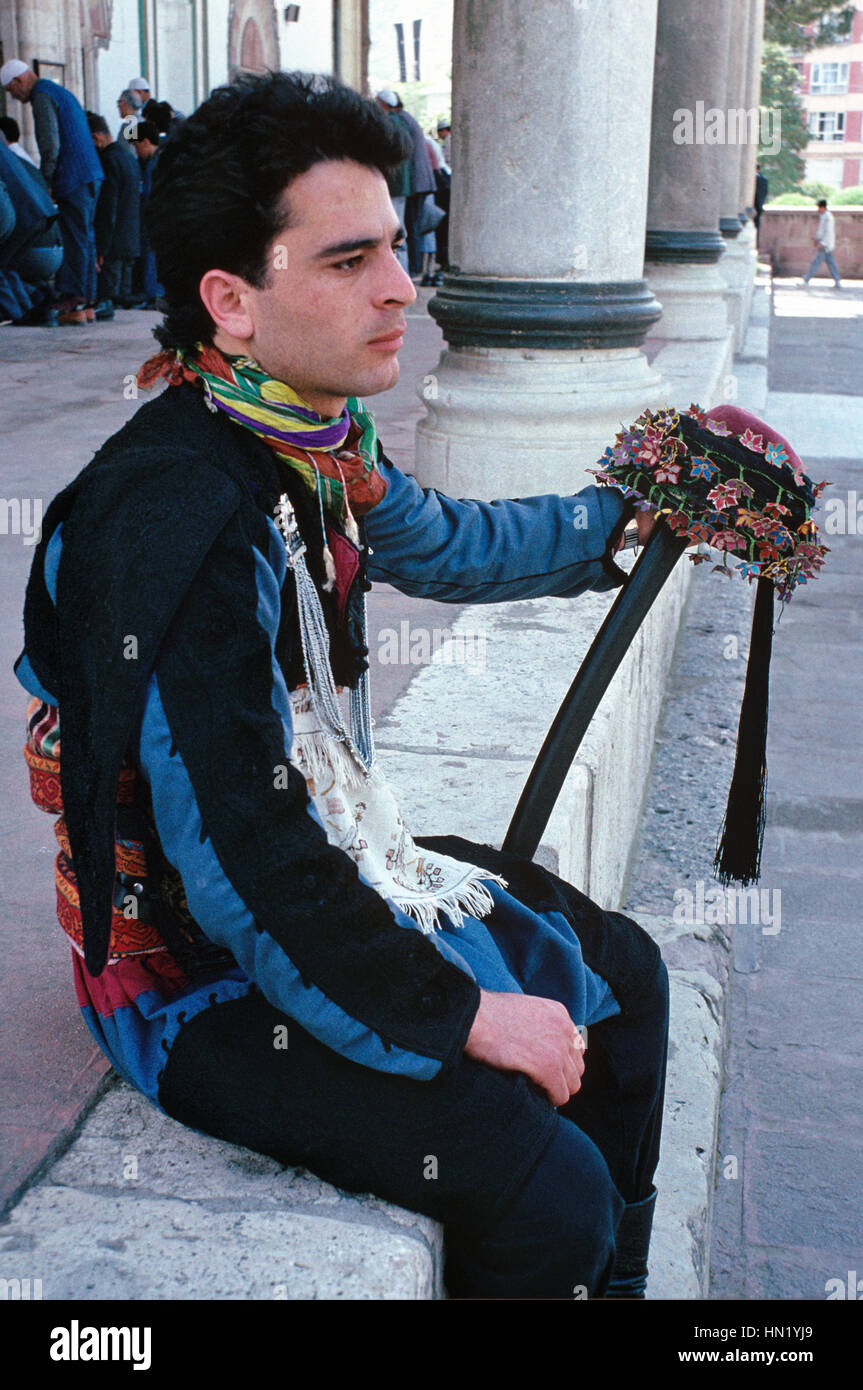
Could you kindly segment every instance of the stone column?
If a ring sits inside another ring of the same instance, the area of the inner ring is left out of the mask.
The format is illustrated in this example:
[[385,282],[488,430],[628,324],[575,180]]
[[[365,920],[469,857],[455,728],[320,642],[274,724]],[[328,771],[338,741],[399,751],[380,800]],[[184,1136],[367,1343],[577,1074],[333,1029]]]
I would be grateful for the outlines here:
[[760,0],[734,0],[730,30],[726,89],[724,105],[726,116],[726,134],[735,133],[734,144],[727,140],[720,147],[720,231],[726,239],[726,253],[718,267],[726,283],[726,299],[729,319],[734,329],[736,350],[742,345],[754,269],[752,228],[743,235],[743,228],[749,225],[745,213],[741,214],[742,164],[746,146],[739,143],[739,122],[731,113],[748,109],[748,61],[752,7]]
[[724,280],[716,267],[725,247],[719,228],[720,200],[720,146],[711,139],[717,122],[710,115],[722,106],[725,96],[732,0],[718,0],[706,7],[701,0],[659,0],[654,78],[645,268],[651,288],[664,307],[658,334],[675,339],[725,339],[729,331]]
[[657,0],[543,0],[456,0],[453,39],[453,167],[450,244],[451,273],[429,305],[449,344],[436,371],[420,388],[429,412],[417,430],[416,469],[421,481],[457,495],[496,496],[574,489],[587,481],[581,469],[592,465],[623,423],[664,399],[664,385],[639,348],[661,311],[642,276]]
[[[747,57],[749,45],[749,19],[753,0],[734,0],[731,14],[724,100],[721,104],[728,118],[728,112],[746,107],[747,83]],[[731,144],[726,140],[720,147],[720,231],[730,241],[736,240],[740,231],[741,148],[737,143]]]
[[[750,0],[749,28],[746,81],[746,107],[751,111],[760,108],[761,66],[765,9],[765,0]],[[752,207],[754,202],[755,168],[757,162],[758,144],[751,139],[743,148],[741,163],[741,184],[740,205],[742,210]],[[773,130],[772,120],[769,129]]]

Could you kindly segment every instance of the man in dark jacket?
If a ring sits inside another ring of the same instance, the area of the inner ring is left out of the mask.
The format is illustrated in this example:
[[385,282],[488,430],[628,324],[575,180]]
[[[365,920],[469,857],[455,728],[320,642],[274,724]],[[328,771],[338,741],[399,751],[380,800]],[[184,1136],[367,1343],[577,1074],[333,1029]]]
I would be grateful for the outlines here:
[[11,59],[0,69],[0,82],[13,97],[32,106],[36,136],[41,158],[41,169],[59,209],[59,224],[63,240],[64,258],[57,280],[60,323],[82,324],[95,318],[96,276],[94,221],[98,190],[103,174],[88,128],[84,111],[74,96],[59,84],[39,77],[21,60]]
[[157,308],[157,301],[162,294],[162,288],[158,279],[155,256],[149,241],[146,226],[146,211],[150,199],[153,179],[161,147],[161,133],[153,122],[141,119],[130,133],[130,138],[137,155],[139,168],[140,228],[140,255],[136,268],[137,287],[142,291],[143,299],[135,300],[135,307],[151,310]]
[[754,219],[756,230],[756,244],[760,237],[760,226],[761,216],[768,193],[768,179],[761,169],[760,164],[756,164],[756,176],[754,194],[754,206],[755,214]]
[[123,287],[131,283],[132,264],[140,253],[140,179],[137,167],[112,137],[106,121],[98,114],[87,112],[88,123],[104,174],[95,216],[95,230],[98,276],[98,303],[96,307],[96,319],[114,318],[114,304],[120,299]]
[[[28,761],[41,805],[64,812],[58,900],[87,1027],[123,1076],[179,1121],[435,1217],[445,1223],[451,1295],[564,1298],[643,1293],[662,1115],[668,982],[657,945],[636,925],[528,861],[456,838],[413,842],[374,759],[363,595],[374,580],[455,603],[607,590],[624,582],[612,558],[628,513],[614,488],[485,504],[426,492],[385,458],[371,413],[358,398],[393,387],[414,288],[394,253],[402,238],[384,175],[404,158],[406,144],[375,106],[329,77],[277,74],[241,78],[206,101],[164,145],[155,174],[148,225],[168,303],[159,353],[138,372],[141,387],[168,380],[50,506],[30,576],[19,678],[32,696]],[[341,711],[336,687],[349,688],[350,715]],[[587,1066],[579,1027],[591,1025]]]

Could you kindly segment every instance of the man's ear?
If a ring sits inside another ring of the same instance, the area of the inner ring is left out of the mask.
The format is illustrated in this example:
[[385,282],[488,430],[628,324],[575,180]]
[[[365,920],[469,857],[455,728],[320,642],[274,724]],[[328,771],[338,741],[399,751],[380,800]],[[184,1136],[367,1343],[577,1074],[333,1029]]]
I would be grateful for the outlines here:
[[255,326],[248,308],[250,285],[239,276],[216,269],[205,272],[200,282],[199,291],[202,302],[219,330],[240,341],[250,339],[254,334]]

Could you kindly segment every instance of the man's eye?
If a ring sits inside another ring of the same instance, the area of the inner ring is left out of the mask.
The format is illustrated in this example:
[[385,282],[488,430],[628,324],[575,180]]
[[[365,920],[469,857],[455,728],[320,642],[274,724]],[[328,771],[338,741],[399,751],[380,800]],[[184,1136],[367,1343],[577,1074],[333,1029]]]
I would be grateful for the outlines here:
[[363,259],[362,255],[358,255],[334,264],[334,268],[339,269],[354,269],[362,263]]

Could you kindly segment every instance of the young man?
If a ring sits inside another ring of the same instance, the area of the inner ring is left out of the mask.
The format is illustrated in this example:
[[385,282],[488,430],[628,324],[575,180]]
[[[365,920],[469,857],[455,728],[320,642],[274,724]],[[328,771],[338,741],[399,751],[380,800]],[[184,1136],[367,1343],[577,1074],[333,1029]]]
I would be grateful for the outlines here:
[[827,200],[823,198],[818,200],[819,218],[814,240],[815,254],[803,279],[803,284],[807,286],[823,261],[826,261],[829,270],[833,277],[835,289],[841,289],[841,276],[834,257],[835,241],[835,226],[833,214],[828,210]]
[[[345,1189],[371,1192],[445,1222],[448,1290],[455,1296],[643,1296],[661,1123],[667,1025],[667,978],[657,948],[639,927],[532,864],[456,838],[414,843],[373,760],[363,594],[375,578],[438,600],[480,602],[614,587],[626,506],[614,489],[584,489],[588,529],[573,527],[575,498],[548,496],[484,504],[423,491],[386,459],[361,401],[394,385],[413,285],[395,255],[404,235],[392,210],[385,174],[405,157],[405,140],[375,105],[330,79],[281,74],[243,79],[216,92],[162,148],[148,223],[168,304],[159,353],[138,378],[172,383],[110,440],[48,510],[28,592],[19,678],[31,693],[28,759],[39,804],[62,812],[58,882],[61,921],[73,940],[75,979],[87,1024],[119,1072],[171,1115],[196,1128],[310,1169]],[[578,1026],[591,1024],[588,1066]],[[350,690],[348,718],[337,689]]]

